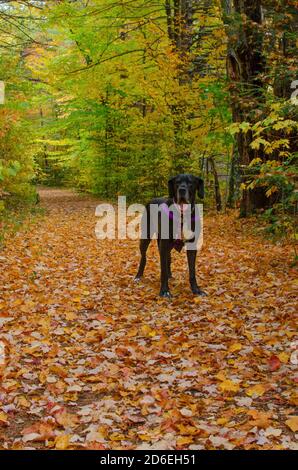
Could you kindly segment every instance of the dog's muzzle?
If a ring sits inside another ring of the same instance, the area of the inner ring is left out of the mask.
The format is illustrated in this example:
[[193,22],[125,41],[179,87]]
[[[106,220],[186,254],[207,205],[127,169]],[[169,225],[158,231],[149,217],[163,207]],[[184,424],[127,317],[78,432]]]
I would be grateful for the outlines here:
[[177,200],[178,204],[187,204],[190,202],[189,191],[187,187],[179,187],[177,193]]

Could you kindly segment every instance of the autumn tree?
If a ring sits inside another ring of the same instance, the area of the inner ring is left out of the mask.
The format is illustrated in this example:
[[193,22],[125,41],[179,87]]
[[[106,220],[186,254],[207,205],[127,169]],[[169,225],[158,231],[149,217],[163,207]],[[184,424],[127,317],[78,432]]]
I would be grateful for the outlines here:
[[34,35],[36,30],[33,21],[35,5],[40,2],[6,2],[0,1],[0,78],[5,84],[5,101],[0,106],[0,194],[6,193],[9,197],[5,201],[0,201],[0,212],[9,206],[35,200],[35,188],[31,183],[34,177],[34,165],[31,145],[32,129],[32,122],[30,116],[30,99],[32,95],[32,85],[25,66],[25,59],[30,44],[35,43]]
[[236,135],[236,143],[233,168],[238,166],[242,179],[242,194],[240,207],[241,215],[247,215],[257,209],[263,209],[274,203],[268,196],[269,192],[264,180],[259,179],[257,170],[252,163],[256,160],[265,163],[273,159],[281,161],[284,155],[280,147],[284,145],[284,150],[290,149],[293,153],[298,148],[293,135],[290,146],[284,139],[284,131],[278,133],[269,131],[268,122],[264,138],[276,142],[271,148],[254,142],[256,135],[253,126],[270,115],[270,103],[273,99],[269,93],[272,88],[276,97],[289,100],[291,92],[291,82],[297,70],[294,63],[295,58],[297,32],[295,27],[297,14],[294,8],[293,2],[280,2],[276,7],[276,2],[259,1],[222,1],[224,18],[227,28],[228,39],[227,68],[231,106],[234,123],[238,124],[239,131]]

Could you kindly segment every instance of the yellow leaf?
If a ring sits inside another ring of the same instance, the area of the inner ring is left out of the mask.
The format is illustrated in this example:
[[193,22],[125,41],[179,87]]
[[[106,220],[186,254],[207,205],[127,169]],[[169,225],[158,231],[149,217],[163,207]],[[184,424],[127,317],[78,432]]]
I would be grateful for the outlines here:
[[30,407],[30,403],[29,402],[26,398],[25,396],[19,396],[16,401],[17,401],[17,406],[26,408]]
[[155,337],[157,333],[156,332],[155,330],[152,330],[149,334],[150,337]]
[[6,413],[2,412],[0,412],[0,425],[3,424],[8,424],[8,417]]
[[278,189],[276,186],[273,186],[266,191],[266,196],[269,197],[271,196],[271,194],[279,190]]
[[50,367],[50,371],[58,376],[63,378],[67,377],[68,373],[59,365],[58,365],[55,364]]
[[251,333],[247,332],[246,333],[245,331],[244,336],[246,336],[249,341],[252,341],[253,337],[253,335]]
[[254,396],[252,395],[261,396],[265,393],[266,389],[262,384],[258,384],[251,387],[250,387],[246,390],[246,394],[249,396]]
[[288,363],[289,359],[289,355],[287,353],[283,352],[279,354],[278,353],[278,357],[282,363],[286,363],[284,364]]
[[219,380],[224,381],[226,380],[226,376],[224,371],[220,371],[215,377]]
[[225,425],[229,420],[226,418],[218,418],[220,419],[216,419],[218,420],[216,421],[218,425]]
[[146,336],[150,334],[152,331],[151,327],[147,325],[143,325],[141,329],[143,335],[147,335]]
[[40,372],[39,376],[39,380],[43,385],[45,382],[48,374],[48,370],[44,370]]
[[66,312],[65,315],[66,319],[70,321],[75,319],[76,318],[76,314],[74,312],[68,311],[70,312]]
[[131,328],[129,331],[128,329],[127,336],[132,337],[136,336],[138,332],[138,329],[136,328]]
[[151,441],[152,437],[148,435],[144,434],[139,434],[138,438],[139,437],[142,441]]
[[239,343],[234,343],[234,344],[230,346],[229,351],[229,352],[234,353],[232,352],[240,351],[242,349],[242,345]]
[[254,159],[250,162],[249,167],[251,167],[257,164],[262,162],[263,161],[259,158],[256,158]]
[[286,425],[294,432],[297,432],[298,430],[298,414],[297,416],[293,416],[286,421]]
[[68,448],[69,444],[69,436],[67,435],[59,435],[61,436],[57,436],[55,440],[55,448],[59,450],[64,450]]
[[222,391],[226,391],[229,392],[229,391],[233,392],[237,392],[239,389],[239,384],[234,382],[231,380],[224,380],[219,386]]
[[115,432],[114,432],[109,436],[110,440],[115,441],[120,441],[126,438],[125,437],[123,434]]
[[200,430],[197,428],[193,426],[189,425],[185,425],[182,423],[177,424],[177,426],[179,430],[179,433],[186,436],[192,436],[200,434]]
[[185,437],[183,436],[179,436],[177,439],[176,443],[178,446],[182,446],[190,444],[193,442],[193,438],[189,436]]

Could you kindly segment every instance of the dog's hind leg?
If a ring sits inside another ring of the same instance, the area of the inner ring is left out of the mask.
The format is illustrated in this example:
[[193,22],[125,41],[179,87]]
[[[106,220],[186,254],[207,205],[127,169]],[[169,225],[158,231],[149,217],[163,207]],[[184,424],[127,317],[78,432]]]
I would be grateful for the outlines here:
[[[168,254],[167,263],[168,277],[169,279],[173,277],[172,275],[171,266],[171,250],[169,250]],[[161,252],[160,249],[160,239],[157,239],[157,244],[159,252],[159,256]]]
[[159,244],[161,273],[161,281],[160,296],[162,297],[171,298],[171,294],[170,294],[168,282],[169,277],[168,266],[169,268],[168,261],[168,260],[170,252],[169,242],[170,241],[161,239]]
[[191,289],[194,295],[205,296],[208,295],[198,286],[196,278],[196,268],[195,266],[196,262],[197,250],[187,250],[187,255],[189,270],[189,277]]
[[151,241],[150,239],[141,239],[140,242],[140,246],[141,258],[139,267],[135,280],[136,281],[140,280],[140,279],[143,275],[146,264],[146,253],[148,248]]
[[168,256],[168,275],[169,279],[173,277],[172,275],[171,266],[171,251],[169,251]]

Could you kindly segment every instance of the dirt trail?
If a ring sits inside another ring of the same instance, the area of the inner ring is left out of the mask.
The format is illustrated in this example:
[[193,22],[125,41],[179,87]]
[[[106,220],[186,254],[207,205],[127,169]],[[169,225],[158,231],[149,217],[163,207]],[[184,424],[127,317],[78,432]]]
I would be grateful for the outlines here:
[[157,448],[165,449],[228,448],[294,448],[297,418],[293,418],[297,401],[294,395],[297,372],[292,353],[295,339],[295,311],[294,272],[290,267],[291,255],[287,247],[271,244],[248,234],[251,222],[242,222],[228,215],[205,218],[204,246],[197,262],[199,284],[209,295],[205,298],[193,298],[188,285],[185,255],[173,255],[172,301],[158,299],[159,272],[156,248],[151,246],[144,281],[135,287],[133,280],[138,261],[138,241],[98,241],[95,236],[95,208],[98,201],[63,190],[40,190],[41,202],[47,213],[33,225],[25,226],[0,253],[0,340],[6,344],[7,365],[0,367],[0,446],[4,448]]

